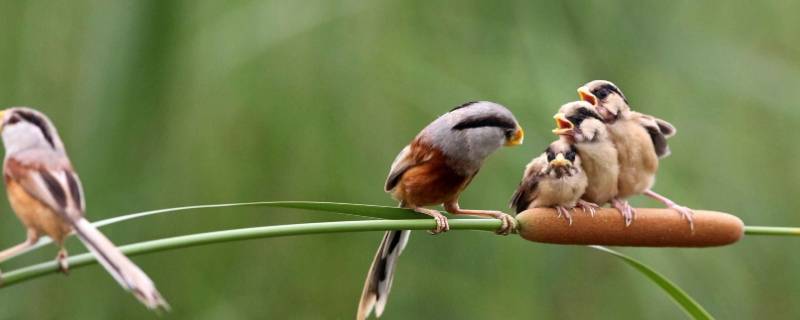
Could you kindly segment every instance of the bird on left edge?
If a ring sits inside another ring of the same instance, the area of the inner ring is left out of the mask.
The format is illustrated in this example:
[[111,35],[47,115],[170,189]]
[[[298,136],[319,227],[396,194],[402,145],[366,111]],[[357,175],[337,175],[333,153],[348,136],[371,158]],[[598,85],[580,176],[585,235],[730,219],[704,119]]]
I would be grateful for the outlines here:
[[73,231],[99,262],[123,288],[130,292],[149,309],[161,309],[168,310],[169,306],[158,291],[150,278],[121,252],[116,246],[84,218],[85,201],[81,184],[77,174],[74,170],[55,127],[45,115],[33,109],[24,107],[15,107],[0,111],[0,130],[6,153],[3,168],[4,180],[10,205],[27,230],[27,238],[25,242],[0,252],[0,263],[36,244],[40,236],[48,235],[60,248],[56,259],[62,272],[68,272],[67,252],[64,247],[64,240]]
[[[505,235],[516,229],[516,222],[513,217],[500,211],[472,210],[460,209],[458,202],[459,196],[477,174],[485,159],[502,146],[514,146],[522,143],[524,135],[522,129],[511,112],[501,105],[486,100],[462,104],[436,119],[421,131],[412,142],[401,151],[392,164],[384,189],[400,202],[400,206],[435,218],[437,227],[430,232],[435,234],[449,230],[447,218],[438,211],[424,206],[443,204],[446,211],[455,215],[472,215],[499,219],[503,222],[497,233]],[[374,308],[377,318],[383,313],[391,286],[398,257],[407,243],[410,234],[410,230],[386,231],[370,267],[358,307],[357,319],[366,319]]]

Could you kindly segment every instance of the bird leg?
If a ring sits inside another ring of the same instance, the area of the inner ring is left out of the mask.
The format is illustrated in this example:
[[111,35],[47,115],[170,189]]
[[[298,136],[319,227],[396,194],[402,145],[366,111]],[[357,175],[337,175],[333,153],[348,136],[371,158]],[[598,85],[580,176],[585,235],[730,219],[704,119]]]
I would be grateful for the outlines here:
[[[32,229],[27,229],[27,238],[24,242],[0,252],[0,263],[23,252],[37,243],[39,237],[37,233]],[[2,284],[2,272],[0,272],[0,284]]]
[[60,270],[63,274],[68,275],[69,271],[68,254],[66,248],[62,247],[59,251],[56,258]]
[[616,208],[622,215],[625,221],[625,227],[630,226],[634,219],[635,211],[630,205],[627,200],[620,199],[616,198],[612,198],[612,206]]
[[596,210],[600,208],[600,206],[592,202],[587,201],[580,199],[582,200],[578,200],[577,205],[577,207],[580,207],[583,211],[584,213],[588,211],[593,218],[595,216]]
[[569,225],[572,225],[573,219],[572,221],[572,217],[567,208],[562,206],[555,206],[556,211],[557,210],[559,219],[563,215],[568,221]]
[[496,232],[496,234],[503,235],[507,235],[515,231],[517,227],[517,222],[514,217],[501,211],[483,210],[473,210],[461,209],[456,201],[452,201],[444,204],[445,210],[454,215],[470,215],[493,218],[501,220],[501,227]]
[[667,206],[667,207],[677,211],[683,217],[688,221],[691,230],[694,231],[693,216],[693,212],[690,208],[682,206],[677,204],[673,201],[649,189],[644,192],[645,195],[650,197],[662,203]]
[[428,232],[431,234],[437,234],[448,231],[450,229],[447,218],[442,214],[439,211],[422,207],[414,206],[410,208],[416,212],[431,216],[435,219],[437,226],[433,229]]

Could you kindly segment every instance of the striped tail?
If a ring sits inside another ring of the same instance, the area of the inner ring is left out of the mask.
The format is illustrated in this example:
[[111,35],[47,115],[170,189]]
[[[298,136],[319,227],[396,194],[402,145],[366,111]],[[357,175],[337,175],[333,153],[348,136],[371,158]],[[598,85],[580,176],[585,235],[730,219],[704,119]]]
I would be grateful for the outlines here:
[[368,273],[358,307],[357,319],[362,320],[368,318],[374,307],[376,317],[380,317],[386,305],[391,287],[395,269],[398,259],[408,241],[411,231],[409,230],[403,230],[401,231],[390,231],[386,232],[377,251]]
[[99,262],[123,288],[130,292],[149,309],[157,309],[170,310],[168,303],[162,297],[149,277],[120,251],[116,246],[85,219],[81,218],[74,222],[73,226],[78,237],[93,254]]

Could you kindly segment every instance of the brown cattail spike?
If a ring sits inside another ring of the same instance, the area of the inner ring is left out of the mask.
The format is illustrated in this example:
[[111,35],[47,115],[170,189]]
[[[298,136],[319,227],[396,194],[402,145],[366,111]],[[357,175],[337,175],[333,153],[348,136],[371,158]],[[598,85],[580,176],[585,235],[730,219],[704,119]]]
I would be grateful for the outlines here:
[[593,217],[579,209],[572,211],[573,222],[571,226],[564,217],[559,217],[555,209],[543,208],[533,208],[516,215],[520,224],[519,233],[525,239],[536,242],[582,245],[636,246],[659,247],[701,247],[720,246],[734,243],[743,236],[744,224],[739,218],[729,214],[719,212],[694,210],[694,230],[691,229],[689,223],[674,210],[641,208],[636,209],[635,221],[626,228],[623,217],[616,209],[602,208]]

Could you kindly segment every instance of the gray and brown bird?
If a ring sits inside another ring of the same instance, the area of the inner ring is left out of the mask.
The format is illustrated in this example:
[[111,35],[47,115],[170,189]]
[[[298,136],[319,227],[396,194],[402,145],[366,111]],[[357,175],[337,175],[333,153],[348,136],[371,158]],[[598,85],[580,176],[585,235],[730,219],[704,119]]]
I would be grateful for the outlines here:
[[[502,146],[513,146],[521,144],[524,136],[523,131],[510,111],[497,103],[480,101],[462,104],[436,119],[421,131],[400,153],[393,162],[384,189],[400,202],[400,206],[433,217],[437,225],[431,233],[440,233],[449,230],[447,219],[441,212],[425,207],[442,204],[447,212],[456,215],[471,215],[499,219],[503,222],[498,234],[508,234],[517,228],[514,217],[499,211],[473,210],[460,209],[458,202],[460,193],[466,188],[478,172],[486,158]],[[365,319],[374,310],[377,317],[383,313],[391,287],[397,259],[409,240],[410,230],[386,232],[379,246],[368,273],[358,308],[357,319]]]
[[652,190],[659,164],[659,159],[668,156],[670,152],[666,139],[676,134],[676,129],[670,123],[655,117],[632,111],[627,99],[620,89],[611,82],[603,80],[594,80],[578,88],[579,97],[583,100],[592,104],[602,116],[606,124],[617,149],[620,169],[619,178],[619,194],[611,203],[632,218],[635,212],[626,199],[632,195],[643,194],[655,199],[678,212],[687,219],[691,228],[693,228],[692,212],[689,208],[682,206]]
[[588,183],[587,177],[581,166],[581,159],[574,145],[568,140],[562,138],[550,144],[543,154],[531,161],[526,167],[521,181],[511,200],[511,207],[519,213],[530,208],[555,208],[560,216],[564,216],[571,226],[573,217],[570,213],[576,206],[593,215],[598,207],[596,204],[581,200]]
[[577,101],[564,104],[559,108],[559,112],[554,116],[556,127],[553,132],[574,145],[581,159],[581,166],[587,177],[588,183],[585,193],[581,196],[583,200],[600,205],[611,202],[618,194],[619,166],[616,149],[607,128],[602,118],[591,104],[583,101]]
[[64,239],[73,232],[120,285],[150,309],[169,309],[168,305],[156,288],[150,278],[131,261],[84,217],[85,200],[80,180],[67,155],[64,145],[51,121],[43,114],[30,108],[16,107],[0,111],[0,129],[5,150],[3,173],[8,198],[12,208],[27,230],[27,238],[25,242],[0,252],[0,263],[36,244],[40,236],[49,236],[60,248],[57,258],[61,270],[66,273],[68,269],[67,252],[64,247]]

